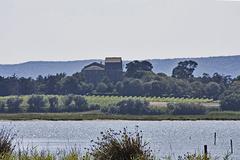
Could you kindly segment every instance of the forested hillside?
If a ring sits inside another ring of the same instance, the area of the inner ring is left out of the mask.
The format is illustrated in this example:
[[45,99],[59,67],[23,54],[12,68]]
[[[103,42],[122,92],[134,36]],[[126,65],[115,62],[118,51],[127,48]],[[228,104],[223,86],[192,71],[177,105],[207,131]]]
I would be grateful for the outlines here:
[[[197,58],[193,58],[171,59],[155,59],[149,60],[153,65],[153,71],[158,73],[159,72],[163,72],[169,75],[171,74],[172,70],[177,64],[179,62],[187,59],[191,59],[195,61],[199,64],[194,74],[197,76],[202,75],[202,73],[207,73],[211,75],[216,72],[222,74],[235,76],[240,75],[240,56],[227,56],[223,57],[217,57]],[[76,61],[70,61],[56,62],[58,61],[52,62],[46,62],[42,61],[28,62],[19,64],[7,65],[0,65],[0,76],[10,76],[15,74],[19,77],[31,77],[35,78],[39,75],[45,76],[63,72],[69,75],[74,74],[72,73],[78,72],[86,65],[94,61],[104,61],[102,60],[80,60]],[[130,61],[124,61],[124,65],[129,62]]]

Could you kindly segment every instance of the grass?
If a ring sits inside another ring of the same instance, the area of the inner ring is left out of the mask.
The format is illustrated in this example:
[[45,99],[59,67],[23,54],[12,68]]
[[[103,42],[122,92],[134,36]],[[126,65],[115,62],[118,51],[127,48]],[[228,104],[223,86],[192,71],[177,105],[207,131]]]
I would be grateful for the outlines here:
[[0,114],[0,120],[50,120],[54,121],[61,120],[79,120],[77,121],[86,120],[134,120],[151,121],[172,120],[240,120],[240,112],[211,112],[205,115],[109,115],[95,112],[91,112],[81,113],[77,112],[79,113],[28,113],[6,114]]

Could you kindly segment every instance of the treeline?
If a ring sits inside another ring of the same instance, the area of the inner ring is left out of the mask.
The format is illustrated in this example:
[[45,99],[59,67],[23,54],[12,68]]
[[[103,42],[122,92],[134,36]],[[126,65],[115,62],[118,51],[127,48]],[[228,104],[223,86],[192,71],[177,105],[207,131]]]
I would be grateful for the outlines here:
[[121,81],[115,82],[110,81],[107,77],[103,78],[100,82],[96,84],[88,83],[85,78],[83,73],[79,72],[69,76],[63,73],[44,77],[39,75],[36,79],[20,77],[20,78],[15,75],[8,77],[0,77],[0,96],[19,95],[44,94],[53,95],[66,95],[70,94],[87,95],[110,95],[133,96],[150,96],[173,97],[183,97],[219,99],[223,93],[231,88],[233,83],[239,80],[239,78],[234,79],[229,76],[227,76],[216,73],[211,76],[205,73],[199,77],[194,77],[193,73],[198,64],[193,61],[187,61],[181,62],[174,68],[171,77],[163,73],[155,73],[151,70],[153,69],[152,64],[146,61],[133,61],[127,64],[126,70]]

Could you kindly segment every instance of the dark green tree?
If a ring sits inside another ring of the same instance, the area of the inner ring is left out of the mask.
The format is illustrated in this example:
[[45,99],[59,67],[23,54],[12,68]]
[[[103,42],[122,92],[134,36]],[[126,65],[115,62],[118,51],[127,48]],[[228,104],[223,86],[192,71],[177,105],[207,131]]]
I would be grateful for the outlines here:
[[14,98],[10,98],[6,101],[6,105],[9,113],[18,113],[22,111],[20,106],[23,100],[21,98],[15,97]]
[[162,81],[154,81],[153,80],[152,85],[151,89],[152,87],[151,94],[153,96],[161,96],[166,95],[169,91],[169,89],[168,82],[164,80],[160,80]]
[[198,98],[202,98],[204,94],[204,87],[205,87],[203,83],[200,81],[195,81],[191,83],[190,82],[191,88],[191,97]]
[[231,94],[226,96],[221,99],[220,104],[221,104],[220,106],[222,110],[227,110],[236,111],[240,111],[240,94],[233,93]]
[[221,87],[218,83],[214,82],[209,82],[205,87],[205,95],[209,98],[216,99],[214,100],[218,99],[222,91],[221,92]]
[[76,111],[80,112],[83,111],[87,111],[88,109],[88,104],[85,98],[81,96],[75,96],[74,99],[75,107],[72,109],[71,110],[72,112]]
[[106,93],[108,89],[108,87],[105,83],[101,82],[97,84],[96,91],[99,93]]
[[29,106],[28,107],[28,112],[42,112],[46,111],[44,109],[46,106],[46,102],[43,96],[39,95],[34,95],[30,97],[27,102]]
[[198,66],[197,62],[190,60],[185,60],[187,61],[179,62],[177,66],[177,67],[174,68],[172,72],[172,77],[182,79],[186,79],[191,78],[193,77],[193,73],[197,66]]
[[35,81],[31,78],[26,78],[22,77],[18,80],[19,84],[19,94],[22,95],[30,95],[34,93],[35,91]]
[[151,72],[153,68],[152,64],[148,61],[139,61],[135,60],[135,61],[130,62],[127,64],[126,65],[126,70],[127,68],[126,74],[127,76],[132,77],[138,72]]
[[58,98],[56,97],[51,97],[48,99],[49,103],[49,111],[52,112],[56,112],[60,111]]

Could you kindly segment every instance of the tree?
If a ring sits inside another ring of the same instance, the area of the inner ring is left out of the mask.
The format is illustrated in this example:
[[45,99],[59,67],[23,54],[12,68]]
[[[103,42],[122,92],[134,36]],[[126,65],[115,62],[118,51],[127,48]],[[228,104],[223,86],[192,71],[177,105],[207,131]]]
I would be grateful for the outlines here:
[[149,105],[149,103],[145,101],[129,99],[130,100],[126,100],[120,101],[120,102],[115,105],[117,106],[109,106],[109,108],[108,112],[112,114],[128,114],[133,115],[148,114],[150,112],[148,107]]
[[171,93],[176,97],[185,97],[189,98],[190,97],[191,89],[190,83],[187,80],[177,79],[175,81],[171,82],[173,84],[170,84],[171,89]]
[[182,79],[186,79],[191,78],[193,77],[193,73],[195,69],[198,65],[197,62],[190,60],[185,60],[187,61],[179,62],[177,66],[177,67],[174,68],[172,72],[172,77]]
[[225,86],[226,87],[230,85],[233,81],[230,75],[226,75],[225,77],[225,75],[221,75],[217,73],[214,73],[212,77],[212,81]]
[[218,99],[221,93],[221,87],[218,83],[214,82],[209,82],[205,87],[205,95],[209,98],[216,99],[214,100]]
[[69,112],[76,112],[87,111],[88,109],[88,104],[85,98],[81,96],[69,95],[65,98],[64,103],[64,111]]
[[55,112],[59,111],[59,105],[58,98],[56,97],[51,97],[48,99],[50,107],[49,108],[50,113],[51,112]]
[[200,76],[200,78],[201,82],[204,83],[209,83],[211,80],[211,76],[209,74],[205,73],[203,73],[201,78]]
[[45,101],[43,96],[38,95],[34,95],[30,97],[27,102],[29,106],[28,108],[28,112],[43,112],[44,110],[45,105],[46,107],[46,101]]
[[106,92],[108,89],[108,87],[105,83],[101,82],[97,84],[96,91],[99,93],[106,93]]
[[78,81],[78,80],[71,76],[68,76],[66,77],[61,80],[61,85],[60,83],[61,89],[61,93],[64,94],[80,94],[81,90],[80,92],[81,89],[79,88],[81,87],[79,82]]
[[137,72],[141,72],[143,71],[148,72],[152,72],[153,67],[151,63],[148,61],[139,61],[135,60],[135,61],[130,62],[127,64],[126,65],[126,70],[127,68],[126,75],[130,77],[134,77],[134,76]]
[[153,96],[162,96],[168,93],[169,89],[168,82],[166,80],[162,80],[160,81],[154,81],[153,80],[152,85],[151,89],[152,87],[151,94]]
[[87,111],[88,109],[88,104],[85,98],[81,96],[75,96],[74,99],[75,104],[75,108],[74,108],[70,111],[79,111],[79,112],[83,111]]
[[75,106],[74,101],[74,96],[72,95],[67,95],[64,100],[63,102],[64,104],[64,111],[69,111],[67,112],[71,111],[71,108],[74,108],[74,104]]
[[139,96],[143,94],[142,92],[143,90],[143,84],[141,80],[137,79],[131,79],[124,81],[123,86],[123,95],[130,96]]
[[65,73],[62,73],[54,75],[50,75],[46,77],[45,78],[45,94],[55,94],[59,93],[60,87],[59,83],[62,79],[66,77],[66,74]]
[[198,81],[195,81],[190,84],[191,85],[191,89],[192,93],[191,91],[191,97],[198,98],[202,98],[204,94],[204,84],[203,86],[202,82]]
[[6,103],[8,110],[8,112],[12,113],[16,113],[21,112],[21,110],[20,106],[23,100],[17,97],[15,98],[9,98]]
[[19,84],[19,94],[24,95],[30,95],[34,93],[35,89],[35,83],[33,79],[31,78],[25,78],[23,77],[18,80]]
[[232,94],[225,96],[221,99],[220,104],[221,104],[220,106],[222,110],[229,110],[236,111],[240,111],[240,94],[232,93]]

